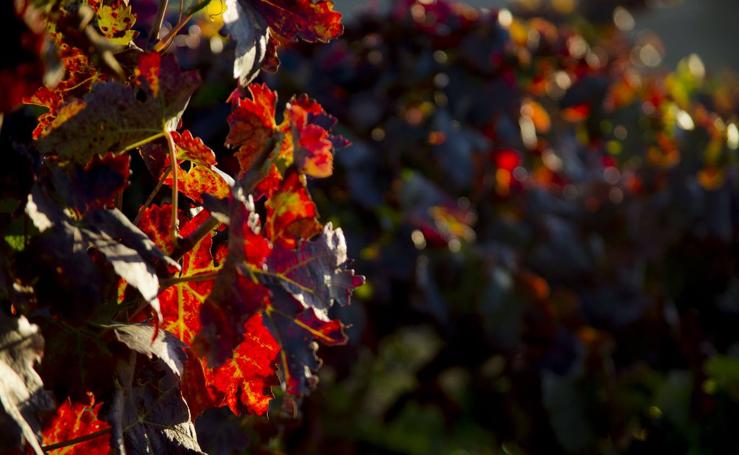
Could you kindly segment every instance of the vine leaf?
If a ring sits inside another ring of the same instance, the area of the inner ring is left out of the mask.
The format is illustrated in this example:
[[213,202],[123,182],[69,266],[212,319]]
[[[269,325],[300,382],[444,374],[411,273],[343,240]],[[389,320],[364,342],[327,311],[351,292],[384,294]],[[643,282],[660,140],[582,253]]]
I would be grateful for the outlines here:
[[[235,414],[246,412],[265,414],[272,396],[268,388],[275,383],[275,364],[279,347],[261,321],[262,315],[256,312],[248,319],[243,327],[244,337],[229,359],[219,366],[210,368],[198,359],[188,362],[185,368],[184,393],[193,414],[197,415],[206,407],[228,406]],[[219,271],[221,266],[215,264],[212,252],[213,232],[204,237],[188,252],[183,256],[181,273],[178,278],[181,282],[165,288],[159,295],[163,317],[162,328],[173,334],[187,345],[191,345],[201,326],[200,319],[201,306],[209,297],[215,283],[215,277],[203,280],[192,278],[200,276],[210,276]],[[142,217],[142,229],[156,239],[166,239],[171,215],[171,206],[151,206]],[[233,284],[235,298],[247,299],[255,290],[262,294],[267,291],[238,276]],[[208,212],[203,211],[184,224],[181,232],[185,237],[197,229],[209,216]],[[249,261],[260,262],[249,250]],[[171,243],[163,243],[162,248],[171,247]]]
[[240,85],[245,86],[258,75],[262,62],[267,54],[267,47],[269,36],[267,24],[263,17],[257,12],[249,1],[239,0],[226,0],[226,10],[223,16],[224,22],[231,37],[235,39],[236,45],[233,72],[233,77],[238,80]]
[[329,311],[335,299],[343,304],[348,303],[348,293],[364,280],[346,268],[346,248],[342,233],[328,224],[322,236],[311,242],[299,243],[296,249],[280,245],[274,246],[262,234],[252,201],[240,195],[238,185],[230,201],[228,254],[210,295],[201,306],[201,329],[193,343],[194,349],[208,361],[203,373],[213,389],[224,394],[225,403],[236,413],[246,410],[257,413],[266,412],[270,396],[267,386],[274,379],[275,363],[279,366],[284,389],[290,394],[299,397],[311,390],[316,382],[314,373],[321,365],[315,354],[315,339],[330,346],[346,342],[342,323],[329,319]]
[[269,143],[277,128],[275,117],[276,109],[277,94],[264,84],[251,84],[247,87],[252,98],[242,98],[232,95],[230,100],[233,104],[233,111],[228,115],[229,132],[225,142],[228,147],[238,148],[235,154],[240,166],[240,178],[254,166],[256,159]]
[[94,155],[109,152],[121,153],[131,147],[163,135],[165,131],[173,131],[192,94],[199,84],[200,78],[195,71],[182,72],[172,56],[162,57],[155,53],[141,55],[138,60],[134,87],[116,82],[101,82],[92,87],[91,92],[81,99],[77,98],[70,100],[60,108],[46,135],[39,139],[38,147],[45,154],[56,153],[60,156],[83,164],[88,162]]
[[112,429],[112,446],[121,453],[150,453],[201,454],[190,412],[181,392],[181,380],[186,360],[185,346],[172,335],[164,331],[155,332],[155,328],[142,324],[121,324],[112,326],[116,339],[131,351],[119,361],[116,370],[117,386],[109,416]]
[[[177,276],[180,282],[167,287],[160,292],[159,297],[163,319],[161,327],[173,334],[186,345],[190,345],[195,335],[200,329],[199,309],[202,303],[211,292],[215,278],[201,280],[192,278],[215,273],[221,268],[215,264],[212,255],[213,233],[211,232],[196,243],[194,247],[183,256],[181,272]],[[165,251],[171,251],[173,247],[170,235],[171,216],[172,212],[171,205],[166,204],[161,206],[152,205],[143,212],[139,225]],[[181,234],[187,237],[209,218],[209,212],[203,211],[182,225]]]
[[321,367],[321,362],[316,353],[318,346],[315,339],[328,346],[345,344],[347,340],[342,322],[334,320],[321,320],[313,309],[305,307],[286,292],[278,289],[273,292],[272,303],[267,313],[269,320],[269,327],[280,346],[280,362],[283,384],[287,393],[297,397],[303,396],[314,389],[318,381],[315,372]]
[[[219,198],[226,198],[230,192],[230,188],[234,182],[230,176],[216,167],[216,157],[214,152],[199,138],[193,136],[191,132],[186,130],[181,133],[171,132],[176,147],[178,188],[179,192],[200,205],[203,201],[203,196],[207,194]],[[169,153],[160,143],[153,143],[143,148],[141,155],[153,176],[158,179],[164,178],[163,183],[168,186],[173,186]],[[188,171],[182,167],[187,161]]]
[[229,33],[236,41],[236,49],[234,65],[234,78],[238,79],[241,86],[245,86],[258,75],[260,67],[273,72],[279,64],[276,54],[278,48],[283,44],[301,40],[309,42],[327,42],[337,37],[343,32],[342,15],[334,9],[333,2],[328,0],[227,0],[225,13],[223,17]]
[[[90,435],[110,428],[109,424],[99,418],[100,409],[104,403],[96,403],[94,395],[88,391],[88,403],[73,403],[69,397],[57,408],[54,416],[43,432],[43,441],[46,446]],[[65,455],[107,455],[110,451],[109,438],[101,436],[66,447],[64,451]]]
[[[233,180],[228,174],[226,174],[214,166],[211,167],[199,165],[192,165],[188,171],[183,170],[178,164],[176,170],[178,177],[178,191],[200,205],[203,201],[203,195],[209,195],[219,198],[223,198],[228,197]],[[164,181],[165,185],[169,186],[173,186],[173,180],[170,174]]]
[[247,411],[261,416],[267,412],[272,395],[269,387],[276,384],[275,366],[280,349],[279,345],[265,325],[262,313],[254,313],[244,325],[244,338],[234,351],[232,359],[214,369],[205,369],[205,376],[209,386],[216,390],[220,396],[219,405],[226,405],[236,416]]
[[97,27],[101,31],[103,36],[112,44],[123,46],[130,44],[137,34],[132,28],[136,21],[136,17],[132,10],[132,7],[124,2],[118,2],[117,4],[111,5],[101,5],[97,12]]
[[355,275],[353,270],[347,268],[347,250],[345,238],[340,228],[334,229],[330,222],[324,228],[322,234],[312,241],[300,243],[296,250],[279,246],[275,247],[267,262],[269,270],[281,277],[276,282],[288,293],[305,308],[312,308],[320,320],[329,321],[328,311],[335,301],[343,306],[349,303],[352,290],[364,283],[364,277]]
[[49,133],[63,105],[71,100],[75,99],[75,95],[81,96],[89,92],[91,86],[98,82],[106,79],[105,75],[101,73],[92,65],[88,56],[80,49],[62,41],[61,36],[57,34],[56,41],[60,59],[64,67],[64,78],[53,88],[43,86],[38,88],[32,95],[24,100],[25,103],[43,107],[48,110],[37,118],[38,123],[33,132],[33,138],[37,139]]
[[342,18],[341,14],[334,10],[333,2],[328,0],[256,0],[254,4],[256,8],[269,25],[270,39],[267,45],[267,54],[262,63],[262,68],[267,71],[276,71],[279,66],[279,60],[277,54],[278,49],[285,44],[301,40],[309,42],[327,42],[339,36],[343,31]]
[[43,454],[38,438],[40,428],[37,418],[38,413],[52,409],[51,400],[44,390],[42,380],[34,369],[34,364],[41,360],[44,341],[37,326],[31,323],[24,317],[10,318],[0,314],[0,425],[0,449],[10,449],[21,445],[24,439],[37,455]]
[[258,216],[255,212],[252,200],[246,198],[240,190],[236,190],[230,200],[230,230],[228,244],[228,254],[217,278],[213,290],[201,307],[200,317],[202,327],[193,344],[196,351],[204,355],[208,362],[208,366],[213,368],[221,365],[232,357],[233,350],[238,346],[243,338],[245,322],[255,313],[264,307],[269,297],[268,291],[257,282],[249,273],[242,269],[247,265],[256,268],[262,268],[271,251],[271,246],[265,237],[259,235]]
[[321,232],[321,226],[317,219],[318,214],[317,209],[305,185],[303,177],[292,168],[287,173],[279,188],[266,202],[266,216],[265,229],[267,237],[274,243],[291,248],[295,247],[298,241],[309,239]]
[[340,148],[348,145],[345,139],[331,135],[328,130],[334,126],[336,119],[326,113],[320,104],[304,95],[291,99],[286,111],[286,117],[297,137],[294,141],[294,160],[299,170],[307,175],[318,178],[329,177],[333,171],[333,154],[334,148]]
[[309,42],[327,42],[339,36],[343,31],[342,16],[339,12],[335,11],[333,2],[328,0],[256,0],[254,3],[256,8],[266,20],[272,32],[279,37],[281,41],[296,41],[301,40]]
[[[333,169],[333,154],[336,149],[347,145],[346,139],[332,135],[329,131],[335,123],[335,119],[326,113],[318,103],[306,96],[294,97],[286,106],[283,120],[278,126],[275,122],[277,94],[263,84],[251,84],[248,88],[251,98],[239,98],[236,92],[229,98],[234,108],[228,118],[229,128],[226,145],[237,149],[236,156],[240,165],[239,178],[251,170],[261,154],[274,138],[278,139],[272,158],[273,166],[272,177],[281,173],[294,163],[299,172],[312,177],[321,178],[331,176]],[[268,193],[275,188],[263,188]]]
[[50,255],[62,272],[80,279],[86,279],[78,272],[97,269],[86,251],[92,246],[102,253],[118,275],[138,290],[152,308],[157,316],[161,319],[158,300],[159,282],[154,264],[166,265],[177,268],[177,264],[163,254],[143,232],[137,228],[119,210],[95,210],[90,212],[81,220],[74,220],[61,210],[39,185],[33,187],[26,206],[26,213],[42,234],[39,241],[45,246],[45,254]]
[[181,133],[174,131],[172,133],[172,137],[177,147],[177,157],[181,160],[187,160],[193,163],[205,166],[213,166],[217,165],[216,156],[212,149],[207,146],[200,138],[193,136],[190,131],[185,130]]

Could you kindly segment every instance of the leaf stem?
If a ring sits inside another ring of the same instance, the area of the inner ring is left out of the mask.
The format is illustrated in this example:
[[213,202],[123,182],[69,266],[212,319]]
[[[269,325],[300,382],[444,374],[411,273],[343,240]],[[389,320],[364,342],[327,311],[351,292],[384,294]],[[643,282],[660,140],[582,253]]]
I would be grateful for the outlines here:
[[177,21],[178,23],[182,21],[183,14],[184,10],[184,0],[179,0],[178,18]]
[[164,21],[166,15],[166,11],[168,7],[168,0],[160,0],[159,7],[149,35],[149,43],[151,44],[156,42],[159,38],[159,34]]
[[156,134],[136,142],[127,146],[118,153],[124,153],[147,144],[155,140],[165,136],[167,134],[164,132],[159,132]]
[[178,211],[178,198],[179,194],[178,175],[177,169],[179,166],[177,162],[176,144],[170,132],[166,130],[165,134],[167,141],[170,157],[172,180],[172,204],[171,202],[172,210],[172,234],[173,242],[176,248],[178,242],[179,234]]
[[161,53],[167,50],[171,45],[179,31],[191,20],[195,13],[206,7],[210,2],[210,0],[204,0],[190,7],[184,15],[167,35],[159,40],[153,47],[153,51]]
[[82,436],[72,439],[44,446],[42,446],[42,450],[46,452],[70,446],[84,442],[89,440],[94,439],[109,433],[112,431],[111,428],[107,428]]
[[220,223],[215,217],[211,216],[205,221],[198,228],[185,238],[179,240],[175,246],[170,256],[173,260],[177,261],[182,258],[183,255],[189,251],[206,235],[211,231],[217,227]]
[[132,224],[138,225],[138,223],[144,210],[151,204],[153,200],[161,189],[164,184],[164,182],[171,172],[171,168],[168,168],[162,175],[154,188],[147,198],[145,202],[140,208]]

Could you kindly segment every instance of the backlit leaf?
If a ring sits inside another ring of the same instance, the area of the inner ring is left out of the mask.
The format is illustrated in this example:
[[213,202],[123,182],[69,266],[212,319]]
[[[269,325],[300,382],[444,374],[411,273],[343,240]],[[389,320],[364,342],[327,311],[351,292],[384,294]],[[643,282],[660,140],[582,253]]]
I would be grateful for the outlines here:
[[[100,409],[103,403],[96,403],[94,395],[88,391],[89,402],[85,403],[73,402],[68,398],[58,407],[54,416],[49,424],[43,431],[43,442],[46,446],[75,439],[93,434],[109,428],[109,424],[99,418]],[[109,434],[104,433],[98,437],[66,447],[62,450],[50,453],[63,453],[67,455],[104,455],[110,453]]]
[[264,84],[251,84],[247,87],[251,95],[251,99],[247,98],[240,99],[232,95],[233,109],[228,118],[229,132],[226,141],[226,145],[237,149],[235,155],[240,165],[240,177],[251,169],[258,156],[267,146],[276,129],[275,110],[277,95]]
[[243,338],[244,323],[255,313],[264,307],[268,298],[268,292],[252,277],[244,274],[244,267],[248,265],[257,268],[262,267],[271,250],[269,242],[255,231],[258,218],[254,210],[253,203],[237,193],[230,200],[230,226],[228,246],[228,255],[211,294],[201,307],[201,320],[202,328],[194,343],[196,350],[206,358],[210,367],[220,366],[230,358],[234,349],[238,346]]
[[339,36],[343,31],[343,26],[341,22],[342,16],[339,12],[335,11],[333,2],[328,0],[254,0],[255,7],[267,21],[271,31],[285,41],[327,42]]
[[321,231],[321,226],[317,219],[318,213],[315,205],[310,196],[301,176],[293,168],[282,182],[278,191],[268,199],[266,203],[267,210],[265,228],[267,237],[273,242],[289,247],[294,247],[298,241],[310,239]]
[[81,96],[89,92],[90,87],[97,82],[106,79],[105,75],[101,73],[92,65],[88,56],[80,49],[57,39],[57,45],[65,74],[63,80],[53,88],[42,86],[23,102],[47,108],[47,112],[40,115],[38,119],[38,124],[33,133],[33,137],[37,139],[49,133],[63,105],[68,102],[72,102],[75,96]]
[[248,88],[252,98],[238,99],[236,92],[230,97],[234,107],[229,117],[229,134],[225,145],[237,148],[236,156],[240,165],[240,177],[244,175],[251,169],[261,154],[270,152],[266,149],[275,146],[271,159],[274,166],[271,174],[283,171],[295,162],[299,171],[309,176],[318,178],[330,176],[333,170],[333,156],[336,146],[346,146],[346,141],[342,138],[333,136],[329,131],[335,122],[317,102],[305,96],[295,97],[286,105],[283,121],[277,126],[275,118],[276,93],[263,84],[251,84]]
[[47,134],[39,140],[38,145],[41,151],[47,154],[56,152],[62,157],[85,164],[96,154],[108,152],[123,152],[128,147],[175,129],[180,116],[200,80],[196,72],[182,72],[172,56],[161,57],[157,54],[142,54],[138,61],[136,86],[132,87],[116,82],[104,82],[96,84],[85,98],[71,100],[61,107]]
[[335,302],[346,306],[349,302],[352,290],[364,283],[364,278],[355,275],[353,270],[347,268],[346,242],[341,229],[334,229],[331,223],[327,223],[321,235],[312,241],[301,242],[295,250],[276,245],[268,261],[269,270],[281,277],[277,281],[281,287],[306,308],[312,308],[320,319],[329,321],[328,311]]
[[227,405],[233,413],[238,414],[245,412],[261,415],[267,413],[269,401],[273,398],[269,388],[276,383],[275,367],[280,347],[269,330],[264,326],[262,313],[256,313],[249,318],[244,326],[244,340],[234,349],[233,358],[226,362],[220,367],[207,371],[206,375],[210,386],[217,390],[222,396],[220,405]]
[[111,6],[112,5],[102,5],[97,12],[97,25],[103,36],[113,44],[124,46],[128,45],[135,37],[136,33],[132,28],[135,23],[136,17],[132,10],[132,7],[124,2],[119,2]]

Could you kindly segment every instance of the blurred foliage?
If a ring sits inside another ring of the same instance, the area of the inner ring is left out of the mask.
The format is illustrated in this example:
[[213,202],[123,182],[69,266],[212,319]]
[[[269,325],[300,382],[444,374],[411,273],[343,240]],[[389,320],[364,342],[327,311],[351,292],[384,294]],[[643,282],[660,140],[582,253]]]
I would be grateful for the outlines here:
[[[508,10],[483,11],[447,2],[401,0],[385,11],[371,11],[348,23],[344,38],[326,46],[295,48],[281,53],[282,70],[267,80],[286,99],[293,93],[310,92],[339,120],[339,127],[354,145],[338,154],[335,178],[310,184],[323,218],[340,220],[367,284],[355,293],[363,304],[343,309],[342,319],[352,322],[350,347],[328,350],[317,393],[308,399],[299,422],[272,413],[269,423],[253,418],[240,420],[213,412],[200,419],[201,426],[219,422],[223,432],[202,443],[214,453],[518,454],[533,453],[739,453],[732,429],[739,412],[739,286],[736,263],[739,230],[737,87],[735,80],[711,78],[698,56],[689,56],[670,73],[659,67],[664,47],[655,36],[629,34],[642,1],[583,1],[519,2]],[[204,139],[221,137],[225,108],[209,100],[223,98],[222,73],[231,71],[227,60],[212,55],[231,51],[219,34],[217,4],[177,44],[181,58],[204,70],[204,86],[185,119]],[[232,442],[238,428],[249,428],[248,437]]]
[[739,449],[730,429],[739,411],[737,269],[737,93],[734,81],[710,79],[698,56],[690,56],[669,74],[658,69],[663,45],[652,36],[629,37],[636,2],[580,2],[581,10],[525,9],[482,12],[455,3],[398,1],[389,12],[364,15],[348,26],[344,39],[328,46],[294,51],[283,56],[283,70],[270,80],[285,92],[310,91],[338,118],[353,146],[338,155],[339,177],[314,186],[322,215],[339,219],[349,235],[359,270],[368,275],[363,312],[346,316],[355,320],[354,352],[334,352],[319,392],[305,409],[304,426],[286,433],[287,452],[447,454],[539,453],[733,453]]

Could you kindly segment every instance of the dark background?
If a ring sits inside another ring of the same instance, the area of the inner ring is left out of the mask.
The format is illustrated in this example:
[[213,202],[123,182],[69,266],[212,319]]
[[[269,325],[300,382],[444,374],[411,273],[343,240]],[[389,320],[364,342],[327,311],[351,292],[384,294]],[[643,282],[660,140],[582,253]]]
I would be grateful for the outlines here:
[[[637,26],[633,33],[653,32],[660,36],[666,46],[665,64],[672,67],[682,58],[692,53],[699,54],[709,69],[716,72],[727,68],[739,72],[739,53],[736,48],[739,41],[739,25],[736,20],[739,15],[739,0],[678,0],[677,4],[650,10],[636,17]],[[356,12],[369,5],[388,2],[349,0],[336,0],[337,7],[351,18]],[[510,4],[508,0],[469,0],[464,3],[480,7],[500,7]]]

